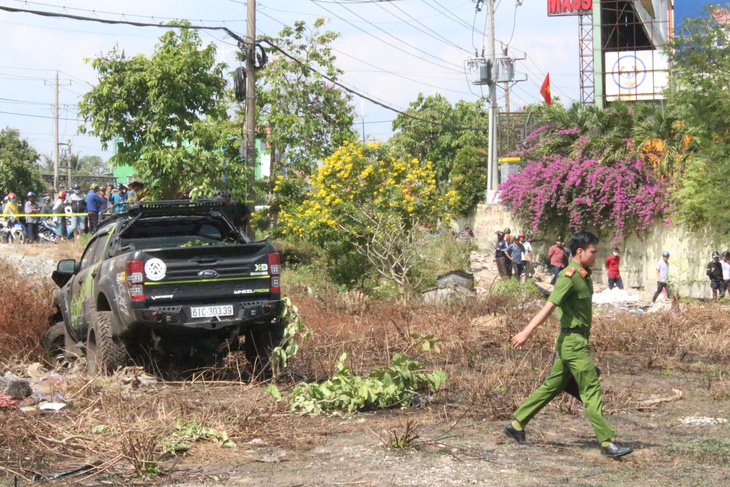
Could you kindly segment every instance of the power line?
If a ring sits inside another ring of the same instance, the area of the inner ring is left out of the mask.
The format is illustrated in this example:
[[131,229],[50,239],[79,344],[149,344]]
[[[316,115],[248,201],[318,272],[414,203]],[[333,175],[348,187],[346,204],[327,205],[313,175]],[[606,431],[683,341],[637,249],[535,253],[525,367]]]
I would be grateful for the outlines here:
[[[21,116],[34,118],[51,119],[55,119],[55,117],[51,116],[47,116],[37,115],[22,113],[2,111],[0,111],[0,113],[5,114]],[[84,120],[79,119],[63,118],[59,118],[59,120],[75,121],[80,122],[84,122]]]
[[117,20],[87,17],[77,15],[27,9],[22,9],[4,6],[0,5],[0,10],[7,11],[13,13],[27,13],[44,17],[59,18],[63,18],[82,21],[94,22],[112,25],[129,25],[139,27],[174,28],[200,30],[220,30],[225,32],[230,36],[240,42],[245,43],[244,39],[225,26],[209,26],[179,23],[174,23],[160,24],[122,20]]
[[[443,87],[435,85],[429,83],[387,70],[349,54],[336,48],[332,48],[332,50],[354,60],[379,70],[378,72],[386,73],[413,82],[445,91],[455,92],[455,93],[468,95],[469,93],[462,91]],[[258,12],[270,19],[286,27],[286,24],[263,12]]]
[[[422,60],[443,69],[448,69],[454,71],[461,71],[442,65],[438,64],[426,58],[410,52],[391,43],[377,36],[344,18],[338,15],[331,10],[319,4],[318,0],[311,0],[335,17],[339,19],[364,33],[393,48],[408,55]],[[371,23],[369,24],[406,45],[420,52],[426,53],[430,57],[434,58],[451,65],[461,68],[460,66],[447,61],[443,61],[439,58],[408,43],[401,40],[377,26],[376,26]],[[354,14],[351,10],[343,6],[347,10]],[[364,20],[365,19],[357,14],[355,14]]]
[[[432,38],[448,44],[469,54],[469,51],[456,44],[452,41],[442,36],[437,32],[413,17],[409,13],[397,6],[397,3],[390,3],[390,5],[400,11],[412,20],[433,34],[431,34],[421,29],[415,27],[406,21],[402,21],[404,22],[420,32],[425,34]],[[376,3],[377,6],[400,20],[404,20],[402,18],[394,14],[379,3]]]
[[[172,28],[207,30],[220,30],[225,32],[230,36],[243,44],[245,40],[225,26],[204,26],[189,24],[155,24],[131,21],[127,21],[93,18],[69,14],[65,14],[0,6],[0,10],[16,13],[28,13],[41,16],[71,19],[109,24],[131,25],[141,27]],[[386,109],[418,121],[442,126],[456,130],[463,130],[486,131],[486,128],[456,126],[415,116],[398,109],[349,87],[331,77],[320,72],[279,47],[267,38],[261,41],[266,43],[286,57],[308,68],[347,92],[369,101]],[[39,118],[53,118],[51,117],[33,116]],[[9,114],[24,115],[6,112],[0,112]]]
[[[465,27],[470,30],[473,30],[473,27],[456,16],[448,9],[442,5],[436,0],[432,0],[439,6],[439,8],[432,6],[428,1],[424,0],[425,4],[435,11],[440,13],[441,15],[445,15],[448,19],[454,22],[463,27]],[[482,31],[477,30],[475,31],[483,36],[487,35]]]
[[[178,18],[150,15],[130,14],[92,9],[88,9],[73,7],[23,0],[14,0],[18,3],[26,5],[36,5],[60,9],[63,11],[73,11],[86,12],[95,15],[99,14],[119,16],[125,18],[129,17],[134,18],[156,20],[179,21],[181,18]],[[202,23],[232,23],[245,22],[245,19],[233,20],[193,19]]]
[[311,70],[346,91],[361,98],[369,101],[381,107],[417,121],[437,125],[456,130],[486,131],[488,128],[456,126],[415,116],[411,114],[386,104],[368,95],[359,92],[347,86],[333,78],[320,72],[282,49],[267,39],[261,40],[286,57],[301,65],[308,67]]

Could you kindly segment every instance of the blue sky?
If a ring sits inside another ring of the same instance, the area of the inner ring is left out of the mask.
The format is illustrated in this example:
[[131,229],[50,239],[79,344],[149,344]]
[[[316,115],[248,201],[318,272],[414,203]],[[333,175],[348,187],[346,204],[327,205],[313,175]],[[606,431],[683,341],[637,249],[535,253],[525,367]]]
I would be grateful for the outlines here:
[[[421,92],[428,94],[441,93],[452,101],[478,99],[480,89],[469,84],[464,73],[464,61],[484,44],[486,10],[476,13],[474,0],[398,0],[390,2],[368,3],[361,0],[277,0],[259,0],[258,4],[257,31],[271,36],[297,19],[312,22],[318,17],[332,19],[326,27],[342,34],[335,44],[339,67],[345,71],[342,81],[349,86],[399,109],[404,109]],[[71,139],[74,152],[108,158],[112,153],[102,151],[98,139],[77,134],[76,103],[96,80],[93,70],[83,60],[108,51],[117,45],[128,54],[151,53],[162,29],[107,25],[0,11],[0,45],[4,46],[0,59],[0,126],[17,128],[41,154],[51,154],[53,142],[52,108],[54,92],[52,85],[56,70],[60,70],[60,138],[63,143]],[[553,94],[568,102],[578,99],[578,17],[547,18],[547,0],[526,0],[517,8],[514,0],[497,0],[496,31],[498,40],[507,43],[511,37],[510,54],[515,57],[527,56],[528,60],[517,62],[517,72],[527,74],[528,81],[517,84],[511,92],[511,109],[542,99],[538,91],[546,72],[550,72]],[[154,23],[177,17],[208,25],[224,25],[241,34],[245,34],[245,2],[236,0],[160,0],[144,1],[40,0],[36,1],[0,0],[0,5],[118,20],[126,19]],[[390,122],[396,114],[355,98],[358,115],[364,113],[367,138],[386,139],[390,134]],[[212,33],[200,32],[204,42],[218,43],[220,59],[235,68],[234,41],[218,31]],[[503,92],[499,90],[499,104],[504,104]],[[359,118],[355,127],[360,130]]]

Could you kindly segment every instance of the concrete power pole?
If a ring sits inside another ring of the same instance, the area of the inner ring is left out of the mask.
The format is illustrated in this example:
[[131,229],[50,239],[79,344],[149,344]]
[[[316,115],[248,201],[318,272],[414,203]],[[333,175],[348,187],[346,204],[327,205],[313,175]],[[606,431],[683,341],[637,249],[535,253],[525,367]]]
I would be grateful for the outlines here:
[[59,188],[59,114],[59,73],[57,70],[55,78],[55,92],[54,115],[54,138],[53,153],[54,175],[54,192],[58,192]]
[[488,37],[488,59],[492,64],[492,79],[489,85],[489,103],[488,162],[488,190],[491,191],[495,190],[497,186],[497,160],[496,155],[497,151],[496,144],[497,139],[496,136],[497,127],[496,118],[498,109],[496,95],[496,83],[494,79],[494,66],[496,61],[495,42],[495,20],[494,22],[495,9],[494,0],[487,0],[488,29],[487,33]]
[[[510,114],[510,102],[509,95],[510,93],[509,82],[505,82],[504,84],[505,96],[505,109],[506,113]],[[502,53],[505,58],[509,57],[508,56],[508,46],[503,46],[503,51]]]
[[[247,0],[247,13],[246,54],[246,62],[245,66],[246,76],[245,122],[245,156],[246,164],[253,172],[248,181],[252,184],[255,179],[256,150],[255,141],[256,115],[255,74],[255,65],[254,61],[255,51],[255,26],[256,4],[255,0]],[[251,187],[248,192],[252,194]]]

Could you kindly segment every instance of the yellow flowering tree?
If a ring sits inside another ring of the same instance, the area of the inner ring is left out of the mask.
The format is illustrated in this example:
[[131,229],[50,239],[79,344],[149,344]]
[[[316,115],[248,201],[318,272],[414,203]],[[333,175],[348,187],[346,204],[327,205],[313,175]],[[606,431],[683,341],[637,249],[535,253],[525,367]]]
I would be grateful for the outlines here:
[[[310,180],[311,189],[303,202],[285,206],[279,214],[279,220],[287,237],[308,240],[320,246],[336,261],[353,251],[366,258],[375,269],[394,264],[401,278],[409,273],[414,265],[402,266],[403,256],[397,254],[412,246],[405,243],[414,241],[412,232],[446,218],[446,201],[454,196],[443,193],[437,186],[432,163],[413,158],[405,159],[397,157],[390,146],[378,144],[345,143],[319,167]],[[375,259],[373,255],[380,242],[388,233],[400,235],[405,239],[402,246],[396,242],[388,246],[392,255]]]

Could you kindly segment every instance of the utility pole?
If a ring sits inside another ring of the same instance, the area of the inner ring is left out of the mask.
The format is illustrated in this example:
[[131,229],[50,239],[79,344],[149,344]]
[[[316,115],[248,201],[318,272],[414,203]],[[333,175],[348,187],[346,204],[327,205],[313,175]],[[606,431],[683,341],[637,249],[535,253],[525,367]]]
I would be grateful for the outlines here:
[[[505,109],[506,113],[510,113],[510,102],[509,95],[510,93],[509,82],[505,82],[504,84],[505,96]],[[503,46],[503,48],[502,53],[505,58],[508,57],[508,46]]]
[[55,83],[55,92],[54,115],[54,138],[53,153],[54,175],[54,192],[58,192],[59,188],[59,111],[59,72],[56,70]]
[[496,119],[498,109],[496,95],[496,83],[494,77],[496,57],[495,46],[495,20],[494,22],[495,9],[494,0],[487,0],[488,32],[488,59],[492,64],[492,72],[491,81],[489,85],[489,109],[488,116],[489,120],[488,145],[488,192],[497,188],[496,154],[496,132],[497,128]]
[[[246,52],[246,61],[245,65],[246,79],[245,118],[245,125],[244,156],[246,165],[250,171],[247,188],[247,204],[250,214],[254,213],[255,198],[253,189],[255,181],[256,161],[257,152],[255,139],[256,119],[255,67],[255,26],[256,0],[246,0],[247,14],[247,20],[246,25],[247,29],[245,46]],[[245,230],[248,237],[253,240],[256,234],[248,221]]]
[[[256,4],[255,0],[246,0],[247,12],[246,55],[245,69],[246,73],[245,125],[245,156],[246,164],[252,172],[248,182],[253,183],[255,176],[256,153],[255,140],[256,116],[255,72],[255,26]],[[252,183],[249,189],[249,194],[252,194]]]

